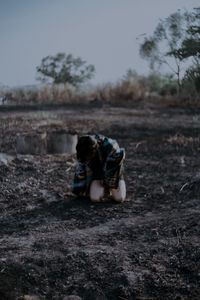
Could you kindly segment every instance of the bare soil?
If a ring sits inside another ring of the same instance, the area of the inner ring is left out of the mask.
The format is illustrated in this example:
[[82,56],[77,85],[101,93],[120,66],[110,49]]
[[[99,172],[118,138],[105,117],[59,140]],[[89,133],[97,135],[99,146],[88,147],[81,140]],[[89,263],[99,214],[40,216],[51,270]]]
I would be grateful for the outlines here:
[[[26,300],[43,299],[128,300],[157,299],[196,300],[200,299],[200,143],[200,110],[191,110],[176,108],[114,108],[108,107],[96,108],[84,107],[52,111],[21,111],[0,112],[0,152],[11,155],[0,157],[0,299],[5,300],[22,299]],[[16,135],[20,133],[53,131],[62,129],[80,134],[98,132],[117,139],[120,145],[126,149],[125,177],[127,185],[127,202],[120,204],[110,202],[94,204],[87,199],[76,199],[71,192],[71,185],[76,161],[74,155],[22,155],[15,153]]]

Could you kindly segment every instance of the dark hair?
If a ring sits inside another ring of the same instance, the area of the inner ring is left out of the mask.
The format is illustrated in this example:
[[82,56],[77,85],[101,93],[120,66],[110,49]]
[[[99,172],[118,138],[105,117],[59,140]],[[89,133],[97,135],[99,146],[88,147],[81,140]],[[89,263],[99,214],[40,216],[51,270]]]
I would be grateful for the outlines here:
[[92,157],[96,149],[97,145],[97,143],[94,137],[87,135],[83,136],[81,136],[78,140],[78,142],[76,146],[77,156],[77,157],[79,160],[84,162],[85,161],[89,158]]

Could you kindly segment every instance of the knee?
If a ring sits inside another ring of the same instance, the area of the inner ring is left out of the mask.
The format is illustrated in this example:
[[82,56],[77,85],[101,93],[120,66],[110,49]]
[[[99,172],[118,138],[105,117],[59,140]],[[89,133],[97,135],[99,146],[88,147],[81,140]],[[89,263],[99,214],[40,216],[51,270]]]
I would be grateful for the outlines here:
[[101,202],[101,201],[103,197],[103,192],[98,193],[92,192],[90,192],[90,200],[93,202],[98,203],[96,202]]
[[118,189],[114,189],[112,190],[112,194],[113,198],[115,201],[120,203],[125,201],[126,197],[126,185],[124,180],[120,180],[119,183]]
[[121,195],[113,195],[113,198],[116,202],[121,203],[125,201],[125,196]]
[[92,202],[96,202],[96,203],[101,201],[103,197],[104,193],[104,189],[102,185],[101,186],[100,181],[93,181],[90,188],[90,199]]
[[90,195],[90,200],[94,203],[102,202],[101,201],[101,197],[93,196],[95,195]]

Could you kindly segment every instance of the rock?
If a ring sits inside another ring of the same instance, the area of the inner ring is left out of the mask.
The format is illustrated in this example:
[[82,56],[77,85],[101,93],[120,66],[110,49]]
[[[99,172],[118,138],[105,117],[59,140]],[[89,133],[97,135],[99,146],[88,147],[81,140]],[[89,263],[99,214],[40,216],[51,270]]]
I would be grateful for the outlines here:
[[13,159],[14,161],[14,157],[5,153],[0,153],[0,163],[1,163],[7,166]]
[[17,134],[16,141],[16,152],[20,154],[31,154],[33,155],[46,154],[46,133],[32,133],[34,134],[18,135]]
[[64,131],[65,130],[61,130],[59,131],[51,132],[47,134],[46,132],[42,133],[34,133],[21,135],[17,135],[16,140],[16,152],[20,154],[30,154],[34,155],[51,154],[64,154],[62,153],[74,154],[76,153],[77,135],[75,134],[70,134]]
[[48,134],[47,143],[47,152],[51,154],[62,153],[74,154],[76,153],[76,149],[77,139],[78,139],[76,134],[70,134],[64,131],[56,131]]

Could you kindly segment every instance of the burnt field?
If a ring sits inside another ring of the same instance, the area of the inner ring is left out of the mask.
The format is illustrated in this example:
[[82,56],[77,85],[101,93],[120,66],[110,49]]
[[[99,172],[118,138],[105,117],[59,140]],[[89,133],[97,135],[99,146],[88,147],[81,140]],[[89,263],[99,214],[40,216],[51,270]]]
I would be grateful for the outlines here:
[[[78,108],[52,111],[21,111],[0,112],[0,152],[9,155],[0,155],[0,299],[5,300],[22,299],[26,300],[47,299],[123,300],[134,299],[138,300],[149,299],[200,300],[200,135],[200,111],[175,108],[171,109],[153,108]],[[94,204],[85,199],[76,199],[71,192],[71,186],[75,165],[75,156],[71,154],[55,154],[42,152],[36,155],[16,153],[16,136],[27,134],[45,134],[62,130],[77,134],[98,132],[117,139],[120,145],[126,149],[125,175],[127,186],[127,202],[120,204],[110,202]]]

